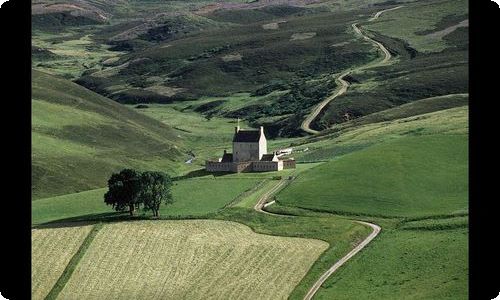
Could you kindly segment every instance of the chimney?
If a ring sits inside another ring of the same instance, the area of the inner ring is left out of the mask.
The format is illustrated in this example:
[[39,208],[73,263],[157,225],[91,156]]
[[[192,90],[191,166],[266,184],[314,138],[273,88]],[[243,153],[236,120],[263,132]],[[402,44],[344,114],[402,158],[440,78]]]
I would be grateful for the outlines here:
[[237,125],[235,128],[235,133],[238,133],[240,129],[239,125],[238,127]]
[[264,134],[264,130],[263,126],[260,126],[260,134],[263,135]]

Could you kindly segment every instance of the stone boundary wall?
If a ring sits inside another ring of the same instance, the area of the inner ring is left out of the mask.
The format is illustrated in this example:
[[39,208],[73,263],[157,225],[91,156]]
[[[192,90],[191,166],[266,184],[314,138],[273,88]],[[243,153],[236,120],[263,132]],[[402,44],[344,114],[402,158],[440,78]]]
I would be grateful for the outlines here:
[[285,160],[281,161],[283,162],[283,169],[297,168],[296,167],[296,161],[291,159],[289,160]]
[[274,161],[260,161],[256,162],[253,162],[253,171],[259,172],[272,171],[278,171],[283,169],[282,163],[281,165],[279,161],[278,162]]
[[205,167],[208,172],[233,172],[237,173],[244,172],[259,172],[280,171],[286,169],[295,168],[296,166],[295,160],[287,160],[283,161],[261,161],[239,162],[228,162],[206,161],[206,165]]
[[230,163],[224,162],[225,163],[220,162],[210,161],[206,161],[206,170],[210,172],[228,172],[232,171],[232,165],[233,163],[228,162]]
[[233,161],[231,171],[234,172],[240,173],[241,172],[251,172],[252,170],[252,162],[242,162],[234,163]]

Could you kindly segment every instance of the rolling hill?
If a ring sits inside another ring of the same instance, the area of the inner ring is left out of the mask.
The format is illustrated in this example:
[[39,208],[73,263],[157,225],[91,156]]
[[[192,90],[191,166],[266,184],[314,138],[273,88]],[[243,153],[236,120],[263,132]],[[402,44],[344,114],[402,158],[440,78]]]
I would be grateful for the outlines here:
[[107,178],[115,171],[125,167],[134,167],[140,169],[155,169],[173,172],[176,165],[180,162],[182,155],[182,146],[173,129],[162,123],[139,113],[64,79],[33,70],[32,83],[32,198],[35,199],[81,191],[105,186]]
[[278,196],[279,202],[288,205],[340,213],[385,216],[422,216],[448,214],[458,211],[467,211],[468,192],[467,177],[467,135],[421,135],[403,137],[343,156],[337,160],[329,162],[305,172],[289,187]]

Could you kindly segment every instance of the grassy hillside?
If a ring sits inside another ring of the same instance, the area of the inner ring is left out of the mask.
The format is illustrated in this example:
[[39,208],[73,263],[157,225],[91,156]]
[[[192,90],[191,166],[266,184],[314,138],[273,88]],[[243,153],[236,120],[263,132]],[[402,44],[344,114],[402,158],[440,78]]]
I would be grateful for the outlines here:
[[468,159],[468,138],[464,135],[422,135],[405,137],[358,151],[304,172],[297,180],[277,196],[280,204],[343,213],[388,216],[420,216],[446,214],[467,211],[468,195],[467,173]]
[[111,173],[125,167],[134,167],[140,169],[155,169],[175,173],[175,167],[184,157],[174,130],[162,123],[147,117],[66,80],[36,71],[34,71],[32,85],[32,187],[33,199],[70,193],[104,186]]
[[[348,122],[334,125],[330,130],[326,130],[319,135],[300,140],[293,141],[290,145],[295,148],[294,156],[299,161],[307,162],[308,161],[328,160],[335,159],[343,155],[364,149],[370,146],[393,140],[402,137],[421,135],[449,134],[453,135],[457,134],[468,135],[468,117],[469,113],[468,106],[462,106],[424,114],[387,121],[373,123],[363,124],[364,117]],[[374,117],[373,119],[382,118],[390,118],[395,115],[408,113],[403,110],[391,109]],[[372,115],[366,116],[366,121],[370,121]]]

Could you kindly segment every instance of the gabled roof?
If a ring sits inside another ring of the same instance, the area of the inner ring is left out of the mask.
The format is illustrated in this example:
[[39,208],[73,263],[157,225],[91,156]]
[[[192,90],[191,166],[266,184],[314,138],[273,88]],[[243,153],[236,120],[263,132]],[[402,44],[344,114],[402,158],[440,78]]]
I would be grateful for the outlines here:
[[231,162],[233,161],[233,157],[232,153],[224,153],[222,158],[221,161],[222,162]]
[[236,132],[233,138],[233,142],[243,142],[247,143],[256,142],[254,143],[259,142],[260,136],[260,130],[238,130],[240,131]]
[[275,156],[275,154],[264,154],[261,159],[261,161],[273,161],[273,159]]

